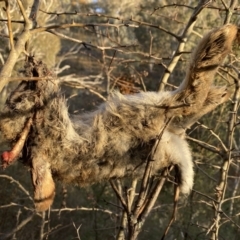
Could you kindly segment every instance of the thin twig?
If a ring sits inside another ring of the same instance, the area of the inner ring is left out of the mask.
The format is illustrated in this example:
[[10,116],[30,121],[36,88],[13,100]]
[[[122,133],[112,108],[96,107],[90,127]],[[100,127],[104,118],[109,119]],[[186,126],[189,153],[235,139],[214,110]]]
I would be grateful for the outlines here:
[[32,220],[35,215],[35,213],[31,215],[24,220],[22,222],[18,224],[16,228],[15,228],[10,232],[1,237],[2,240],[8,239],[8,238],[12,236],[17,232],[23,228],[26,224]]
[[[177,205],[179,198],[180,193],[180,189],[179,185],[175,185],[174,192],[174,204],[173,209],[172,216],[167,227],[166,228],[164,233],[161,239],[162,240],[164,240],[167,235],[172,224],[175,221],[176,217],[177,209]],[[175,172],[176,177],[175,175],[176,182],[180,182],[179,171],[177,167],[175,165],[176,174]]]
[[114,180],[111,180],[109,181],[112,187],[112,188],[117,196],[126,212],[128,212],[128,210],[126,202],[123,197],[120,193],[115,184],[113,181]]
[[33,202],[33,200],[31,196],[28,191],[27,191],[25,187],[23,187],[23,186],[20,182],[16,180],[12,177],[7,175],[1,174],[0,173],[0,178],[4,178],[9,180],[11,184],[12,183],[15,183],[18,187],[19,189],[23,191],[32,202]]
[[14,49],[14,43],[13,36],[12,25],[11,21],[10,8],[9,1],[5,1],[6,10],[7,18],[7,22],[9,37],[11,49]]

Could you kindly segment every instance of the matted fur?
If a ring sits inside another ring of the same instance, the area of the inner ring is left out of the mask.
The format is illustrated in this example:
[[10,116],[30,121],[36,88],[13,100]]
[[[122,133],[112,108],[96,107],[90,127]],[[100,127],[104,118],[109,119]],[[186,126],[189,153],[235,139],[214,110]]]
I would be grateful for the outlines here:
[[[78,116],[69,116],[65,99],[60,94],[57,80],[32,82],[23,81],[11,95],[7,101],[1,116],[0,128],[6,139],[13,143],[18,140],[29,118],[32,118],[32,125],[22,152],[23,161],[31,167],[33,184],[35,189],[34,196],[37,211],[44,211],[52,204],[55,188],[52,176],[65,183],[73,183],[83,186],[106,180],[128,176],[140,177],[143,175],[149,153],[150,153],[157,135],[163,130],[160,141],[152,160],[154,160],[152,174],[156,174],[159,170],[172,164],[177,164],[180,170],[181,178],[181,192],[188,195],[192,188],[194,175],[192,157],[187,143],[184,138],[185,130],[202,116],[228,99],[226,88],[218,88],[212,85],[215,73],[227,54],[231,51],[231,47],[237,33],[237,26],[228,24],[209,33],[202,39],[192,56],[186,78],[176,91],[162,92],[144,92],[133,95],[123,95],[117,92],[111,95],[106,103],[101,104],[96,111]],[[27,68],[26,76],[45,76],[47,71],[45,65],[30,58]]]

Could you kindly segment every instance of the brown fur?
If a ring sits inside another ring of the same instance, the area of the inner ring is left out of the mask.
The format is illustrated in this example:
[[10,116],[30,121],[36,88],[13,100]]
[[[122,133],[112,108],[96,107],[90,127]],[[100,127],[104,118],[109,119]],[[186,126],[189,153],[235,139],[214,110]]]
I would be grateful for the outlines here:
[[[32,82],[22,82],[9,98],[2,113],[0,127],[6,139],[13,143],[18,140],[29,118],[32,118],[32,126],[22,152],[24,162],[32,168],[32,178],[35,191],[34,195],[37,211],[44,211],[52,204],[55,189],[52,177],[66,183],[74,183],[82,186],[114,178],[121,178],[127,176],[139,177],[143,175],[149,153],[158,134],[162,132],[160,142],[153,157],[154,163],[153,174],[172,164],[177,164],[181,174],[181,190],[185,195],[191,191],[193,183],[193,165],[190,151],[184,136],[185,130],[202,116],[227,100],[228,96],[226,89],[212,86],[213,79],[218,67],[230,51],[237,32],[237,27],[229,24],[213,31],[206,35],[200,43],[193,54],[189,69],[182,84],[176,91],[168,92],[149,92],[123,96],[116,92],[94,112],[77,116],[69,116],[65,99],[60,95],[57,80]],[[30,58],[26,70],[26,76],[45,76],[48,71],[45,65]]]

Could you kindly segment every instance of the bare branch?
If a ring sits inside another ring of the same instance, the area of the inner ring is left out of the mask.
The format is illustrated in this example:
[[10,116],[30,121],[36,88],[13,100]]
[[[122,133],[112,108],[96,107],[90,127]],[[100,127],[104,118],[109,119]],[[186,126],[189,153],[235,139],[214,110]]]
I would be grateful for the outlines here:
[[211,0],[206,0],[208,1],[199,1],[199,3],[197,7],[195,9],[186,26],[181,36],[178,40],[179,42],[174,54],[169,64],[167,69],[166,69],[164,74],[160,81],[159,91],[165,90],[164,89],[166,84],[168,80],[168,79],[176,66],[181,56],[181,52],[183,52],[188,38],[192,32],[194,26],[197,20],[198,15],[200,14],[202,10],[210,4]]
[[2,240],[7,239],[12,236],[17,232],[21,230],[24,226],[32,220],[35,215],[35,213],[31,215],[24,220],[22,222],[17,225],[17,227],[10,232],[1,237]]
[[[2,69],[0,73],[0,93],[4,87],[8,82],[8,77],[10,77],[12,73],[12,71],[21,53],[24,52],[25,46],[25,44],[29,39],[31,35],[30,30],[31,26],[31,22],[26,15],[25,12],[24,8],[21,1],[19,0],[17,0],[19,7],[24,18],[25,23],[24,25],[24,29],[20,36],[19,36],[14,49],[11,49],[10,53],[7,59],[5,64]],[[38,2],[38,0],[35,0],[33,4],[33,6],[35,6],[35,2]]]
[[6,9],[7,18],[7,22],[9,37],[11,49],[14,49],[14,44],[13,37],[12,26],[10,12],[10,8],[9,1],[5,1]]

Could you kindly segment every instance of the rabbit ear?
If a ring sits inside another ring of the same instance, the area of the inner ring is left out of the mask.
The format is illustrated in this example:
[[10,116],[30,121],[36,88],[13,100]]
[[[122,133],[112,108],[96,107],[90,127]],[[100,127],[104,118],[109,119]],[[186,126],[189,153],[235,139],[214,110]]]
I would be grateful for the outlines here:
[[211,102],[211,99],[209,99],[209,92],[216,72],[218,68],[222,63],[229,52],[231,51],[233,43],[236,38],[238,33],[238,29],[236,25],[227,24],[220,28],[214,30],[208,33],[200,42],[193,53],[190,61],[190,65],[185,79],[178,89],[175,92],[175,97],[176,101],[179,101],[191,106],[178,109],[180,115],[186,115],[193,114],[199,112],[199,108],[204,105],[205,101]]
[[32,177],[32,181],[34,188],[34,199],[36,211],[44,211],[48,209],[52,204],[54,199],[55,193],[55,184],[53,180],[51,172],[50,165],[47,160],[43,157],[38,156],[38,157],[32,159],[32,166],[31,171]]

